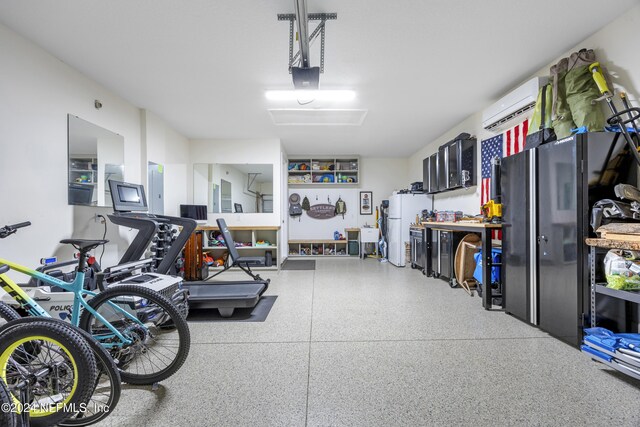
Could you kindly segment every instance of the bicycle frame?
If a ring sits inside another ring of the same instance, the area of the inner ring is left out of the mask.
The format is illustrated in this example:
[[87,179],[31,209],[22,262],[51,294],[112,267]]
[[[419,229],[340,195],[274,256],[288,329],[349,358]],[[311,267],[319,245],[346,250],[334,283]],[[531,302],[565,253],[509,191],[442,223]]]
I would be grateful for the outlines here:
[[[0,264],[5,264],[14,270],[42,281],[52,286],[56,286],[74,294],[74,300],[71,315],[71,323],[75,326],[79,326],[81,309],[87,310],[110,330],[113,335],[97,335],[93,336],[103,345],[108,348],[116,346],[128,345],[133,342],[125,337],[100,314],[89,305],[84,296],[95,297],[96,293],[84,289],[84,281],[85,275],[84,271],[78,271],[73,282],[68,283],[48,275],[4,259],[0,259]],[[51,317],[49,313],[45,310],[16,283],[5,274],[0,274],[0,287],[12,297],[29,315],[43,317]],[[107,302],[111,306],[136,323],[143,325],[138,318],[113,303]],[[115,335],[122,343],[108,343],[103,341],[113,338]]]

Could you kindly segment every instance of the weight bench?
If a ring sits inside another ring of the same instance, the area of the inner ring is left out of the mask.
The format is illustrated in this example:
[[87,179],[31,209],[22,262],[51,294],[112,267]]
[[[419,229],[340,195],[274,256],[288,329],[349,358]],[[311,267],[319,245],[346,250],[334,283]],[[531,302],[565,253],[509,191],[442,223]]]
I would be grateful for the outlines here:
[[[264,281],[261,277],[251,271],[251,266],[264,265],[265,259],[264,257],[256,257],[240,256],[233,239],[224,219],[220,218],[216,220],[216,221],[224,240],[224,243],[227,248],[231,262],[227,261],[222,270],[211,276],[209,278],[215,277],[233,267],[238,267],[247,274],[257,281]],[[269,283],[271,279],[267,279],[266,282]]]

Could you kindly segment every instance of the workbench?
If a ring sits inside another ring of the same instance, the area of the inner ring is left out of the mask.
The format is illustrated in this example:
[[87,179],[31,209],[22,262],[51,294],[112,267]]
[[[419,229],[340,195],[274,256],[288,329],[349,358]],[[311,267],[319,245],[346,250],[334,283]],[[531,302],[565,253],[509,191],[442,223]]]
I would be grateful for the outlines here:
[[[492,267],[500,264],[494,263],[492,259],[492,235],[494,230],[501,230],[502,224],[485,223],[475,222],[424,222],[422,223],[426,228],[426,240],[427,258],[429,259],[431,253],[432,235],[432,230],[436,229],[439,230],[480,233],[481,237],[483,260],[482,265],[483,271],[482,275],[483,279],[482,282],[483,290],[482,299],[483,307],[487,310],[491,310],[492,306],[491,271]],[[501,308],[504,308],[504,298],[503,296]]]

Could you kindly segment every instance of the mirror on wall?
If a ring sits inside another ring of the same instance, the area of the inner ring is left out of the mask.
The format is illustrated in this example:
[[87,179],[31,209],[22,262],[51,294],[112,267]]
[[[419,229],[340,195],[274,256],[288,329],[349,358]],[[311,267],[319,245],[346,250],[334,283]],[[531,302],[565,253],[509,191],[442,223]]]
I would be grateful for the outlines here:
[[273,213],[273,164],[201,164],[194,164],[193,178],[194,204],[207,205],[207,211],[211,213]]
[[109,179],[124,181],[124,140],[122,136],[77,117],[69,114],[68,119],[68,204],[75,205],[98,206],[103,207],[112,205],[108,182]]

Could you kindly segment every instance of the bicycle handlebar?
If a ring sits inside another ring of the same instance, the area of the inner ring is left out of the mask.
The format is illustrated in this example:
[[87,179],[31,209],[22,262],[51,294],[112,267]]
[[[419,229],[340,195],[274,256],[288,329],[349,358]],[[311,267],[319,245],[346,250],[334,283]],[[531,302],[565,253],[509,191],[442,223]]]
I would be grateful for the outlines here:
[[27,222],[24,222],[12,225],[6,226],[7,227],[12,229],[16,229],[26,227],[31,225],[31,222],[29,221],[25,221]]
[[11,225],[5,225],[4,227],[0,228],[0,238],[5,238],[14,233],[20,228],[26,227],[31,225],[31,221],[27,221],[25,222],[19,223]]

